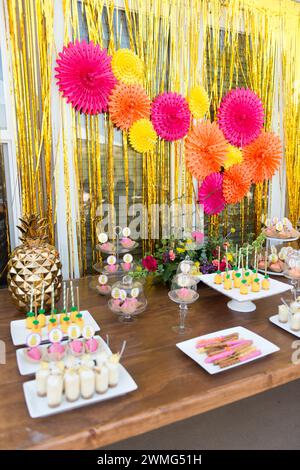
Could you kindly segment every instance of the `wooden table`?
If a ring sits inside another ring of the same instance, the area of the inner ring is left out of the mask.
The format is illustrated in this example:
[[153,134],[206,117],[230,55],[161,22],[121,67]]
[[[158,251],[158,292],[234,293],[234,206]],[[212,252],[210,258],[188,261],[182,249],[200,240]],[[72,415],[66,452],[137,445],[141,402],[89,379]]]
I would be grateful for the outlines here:
[[90,279],[79,280],[82,308],[88,309],[100,324],[102,335],[110,334],[112,349],[118,349],[123,339],[128,341],[123,363],[138,384],[138,390],[120,398],[43,419],[30,419],[23,395],[22,383],[32,378],[20,376],[17,367],[15,350],[10,335],[10,322],[21,317],[12,304],[7,290],[0,291],[0,323],[1,339],[6,342],[7,364],[0,366],[0,447],[4,449],[89,449],[99,447],[167,425],[256,394],[299,378],[300,367],[291,363],[292,343],[296,338],[270,323],[267,318],[275,313],[280,300],[278,296],[256,302],[257,310],[251,313],[235,313],[226,307],[227,299],[213,290],[202,285],[199,290],[200,298],[190,309],[187,321],[194,329],[186,339],[233,326],[244,326],[280,346],[280,351],[270,356],[212,377],[174,346],[181,339],[170,328],[178,321],[178,307],[168,299],[166,287],[151,287],[147,294],[149,303],[147,310],[133,323],[129,325],[119,323],[117,317],[108,310],[105,299],[89,288]]

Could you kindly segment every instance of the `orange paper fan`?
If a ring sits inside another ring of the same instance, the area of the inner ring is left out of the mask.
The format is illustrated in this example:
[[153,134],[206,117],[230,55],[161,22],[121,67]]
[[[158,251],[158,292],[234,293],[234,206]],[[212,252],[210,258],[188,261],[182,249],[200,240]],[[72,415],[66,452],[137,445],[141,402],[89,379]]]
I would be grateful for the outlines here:
[[134,122],[142,118],[149,119],[150,115],[150,100],[145,90],[141,86],[133,84],[128,85],[121,83],[115,87],[110,96],[109,103],[109,111],[112,122],[118,127],[123,130],[128,130]]
[[189,170],[194,177],[200,180],[203,179],[211,173],[220,171],[226,156],[228,144],[223,134],[215,122],[204,121],[196,124],[189,132],[185,141],[185,146],[186,164]]
[[252,173],[252,181],[256,183],[261,182],[272,177],[278,169],[280,165],[280,161],[282,157],[282,147],[280,139],[277,135],[272,132],[268,132],[262,131],[257,139],[243,149],[244,160],[245,164]]
[[223,194],[225,201],[229,204],[233,204],[238,202],[242,200],[244,196],[248,193],[251,185],[251,174],[249,174],[247,167],[243,164],[234,165],[224,172],[223,185]]

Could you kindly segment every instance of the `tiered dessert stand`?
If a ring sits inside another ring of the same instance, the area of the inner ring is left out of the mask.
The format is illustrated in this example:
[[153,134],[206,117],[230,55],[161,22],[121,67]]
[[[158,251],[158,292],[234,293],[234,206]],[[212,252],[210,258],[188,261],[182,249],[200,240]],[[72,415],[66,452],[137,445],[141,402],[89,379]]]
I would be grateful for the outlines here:
[[110,277],[118,277],[123,276],[127,273],[121,268],[121,260],[120,256],[131,252],[138,247],[138,243],[134,242],[132,246],[128,247],[122,246],[121,241],[122,236],[125,237],[129,237],[130,233],[130,229],[127,227],[123,228],[119,226],[115,226],[113,230],[114,235],[115,239],[110,243],[113,245],[110,249],[106,249],[105,245],[108,240],[108,237],[106,233],[99,233],[98,238],[100,243],[96,245],[96,249],[108,257],[111,256],[115,256],[116,260],[115,264],[119,267],[117,271],[110,272],[104,269],[101,263],[94,264],[93,268],[98,272],[106,275]]

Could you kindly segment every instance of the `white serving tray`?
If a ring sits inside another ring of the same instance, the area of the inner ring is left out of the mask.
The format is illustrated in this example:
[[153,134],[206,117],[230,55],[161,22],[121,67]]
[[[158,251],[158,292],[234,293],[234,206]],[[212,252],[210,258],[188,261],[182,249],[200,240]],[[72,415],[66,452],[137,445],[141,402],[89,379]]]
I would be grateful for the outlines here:
[[[220,285],[215,284],[214,281],[215,273],[211,274],[201,276],[201,279],[204,283],[230,298],[240,302],[257,300],[259,299],[268,297],[282,293],[286,291],[291,290],[291,285],[269,278],[270,284],[270,289],[266,291],[261,289],[260,292],[255,293],[250,291],[250,287],[248,295],[240,294],[239,288],[234,288],[230,290],[225,290],[222,284]],[[257,277],[261,280],[264,276],[260,274],[257,274]]]
[[[26,340],[31,331],[26,328],[26,320],[24,319],[22,320],[16,320],[11,322],[10,327],[12,339],[15,346],[26,345]],[[92,326],[95,332],[100,331],[100,327],[98,324],[87,310],[81,311],[86,325]],[[48,331],[46,326],[42,330],[42,342],[47,343],[49,342],[48,337]],[[68,336],[64,335],[65,339]]]
[[300,331],[295,331],[290,328],[289,323],[290,322],[285,323],[281,323],[278,318],[278,314],[277,314],[275,315],[274,315],[269,318],[270,322],[283,329],[293,335],[299,338],[300,338]]
[[[194,338],[189,340],[178,343],[176,346],[203,368],[210,374],[216,374],[248,363],[262,358],[280,350],[279,347],[253,332],[243,327],[237,326],[239,327],[230,328]],[[239,333],[239,337],[248,340],[253,340],[253,345],[261,351],[261,355],[243,362],[232,365],[225,368],[221,368],[217,365],[205,363],[205,358],[208,356],[204,353],[199,353],[196,348],[197,341],[203,339],[232,334],[233,333]]]
[[[39,368],[39,362],[30,362],[27,358],[24,353],[27,348],[20,348],[16,350],[16,357],[19,370],[20,374],[23,375],[35,374]],[[101,349],[110,352],[110,350],[105,341],[101,337],[96,335],[95,338],[100,342],[100,346],[99,350]],[[97,356],[98,352],[94,353],[89,353],[92,360]],[[41,345],[41,348],[47,348],[50,344]],[[69,340],[64,340],[61,344],[66,344]]]
[[36,392],[36,387],[35,380],[24,382],[23,387],[25,399],[29,413],[32,418],[41,418],[83,407],[89,405],[102,402],[116,397],[124,395],[137,389],[137,385],[131,376],[121,364],[120,365],[119,382],[117,386],[110,388],[103,394],[99,394],[95,393],[93,397],[89,399],[80,398],[74,402],[68,402],[64,396],[61,405],[55,408],[48,407],[46,397],[39,397]]

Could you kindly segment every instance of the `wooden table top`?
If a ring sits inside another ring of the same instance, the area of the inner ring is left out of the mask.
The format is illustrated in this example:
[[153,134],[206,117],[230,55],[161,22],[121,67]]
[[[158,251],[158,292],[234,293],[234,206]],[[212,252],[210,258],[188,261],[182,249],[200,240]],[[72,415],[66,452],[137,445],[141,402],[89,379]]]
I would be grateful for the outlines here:
[[[7,290],[0,291],[0,339],[6,342],[7,364],[0,366],[0,449],[91,449],[107,445],[207,411],[256,394],[296,379],[300,378],[300,367],[291,363],[292,343],[297,338],[270,323],[267,318],[276,312],[281,299],[277,296],[255,302],[258,310],[250,313],[239,313],[229,310],[226,305],[228,299],[202,284],[199,290],[199,300],[189,308],[188,323],[193,329],[191,334],[182,338],[175,334],[171,328],[178,320],[178,307],[168,299],[166,287],[154,286],[148,290],[148,309],[129,325],[119,323],[117,317],[106,307],[106,300],[88,287],[91,279],[79,280],[81,296],[81,308],[89,310],[101,326],[101,335],[110,334],[112,350],[118,349],[123,339],[127,340],[127,348],[122,362],[138,384],[137,390],[125,396],[65,413],[41,419],[30,419],[23,394],[22,382],[31,380],[33,376],[20,376],[16,361],[16,349],[13,345],[10,334],[10,321],[19,319],[20,315],[12,304]],[[212,376],[206,372],[192,360],[175,347],[176,342],[235,326],[245,326],[281,347],[279,352],[246,365]]]

